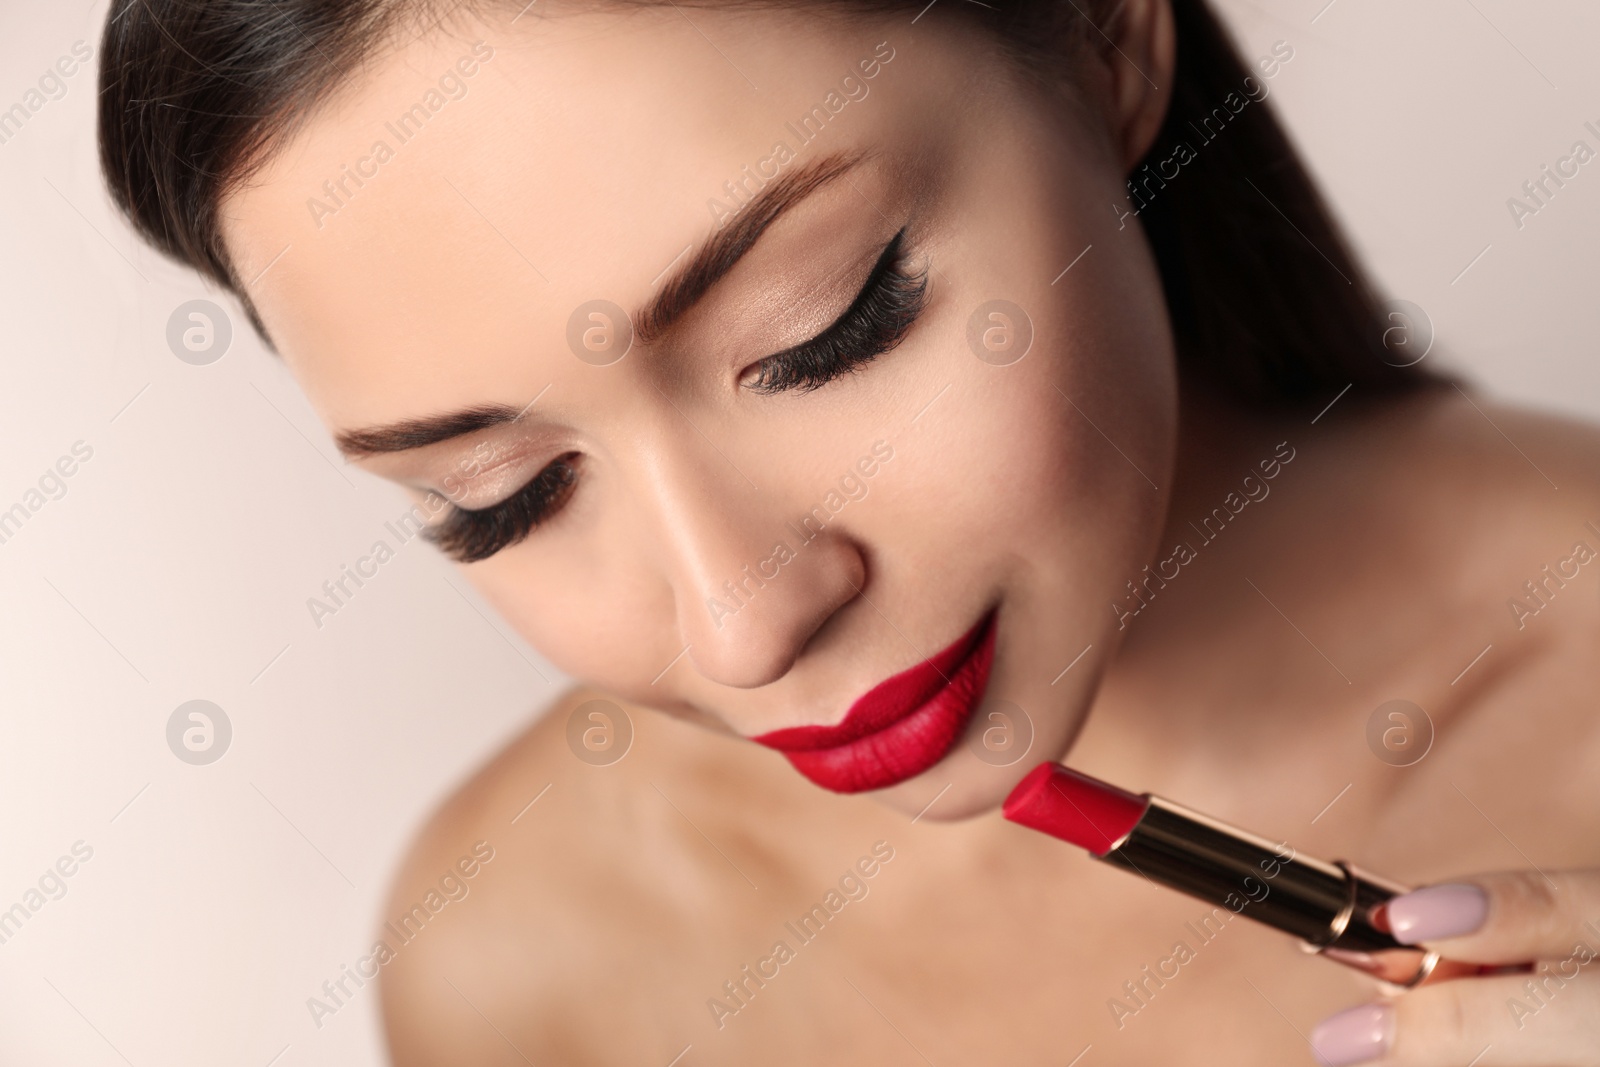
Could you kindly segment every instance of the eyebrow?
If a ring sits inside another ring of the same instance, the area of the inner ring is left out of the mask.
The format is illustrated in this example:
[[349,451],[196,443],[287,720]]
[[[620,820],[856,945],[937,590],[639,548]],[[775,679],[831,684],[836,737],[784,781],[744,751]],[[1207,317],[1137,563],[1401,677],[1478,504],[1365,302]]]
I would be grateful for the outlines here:
[[[643,345],[658,340],[720,281],[782,215],[868,158],[860,150],[827,154],[773,180],[741,207],[735,217],[716,230],[633,317],[635,337]],[[350,459],[417,449],[518,420],[527,409],[491,404],[381,425],[338,432],[335,439],[340,452]]]

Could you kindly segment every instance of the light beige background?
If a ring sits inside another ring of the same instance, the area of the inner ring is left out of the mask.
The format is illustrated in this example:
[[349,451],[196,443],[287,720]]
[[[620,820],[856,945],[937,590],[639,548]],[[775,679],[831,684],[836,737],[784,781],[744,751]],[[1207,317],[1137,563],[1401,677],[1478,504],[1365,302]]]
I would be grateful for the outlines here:
[[[94,456],[0,553],[0,910],[11,905],[80,838],[95,850],[67,887],[0,948],[0,1059],[3,1063],[358,1067],[383,1060],[371,986],[317,1029],[305,1000],[368,949],[382,891],[409,832],[448,787],[556,694],[560,676],[496,622],[431,548],[412,542],[319,631],[305,603],[405,508],[397,492],[342,465],[293,384],[237,317],[234,347],[211,367],[184,365],[165,346],[166,319],[180,302],[213,293],[138,245],[110,212],[95,167],[92,69],[0,149],[0,316],[5,358],[0,401],[0,510],[12,505],[79,439]],[[1435,354],[1502,397],[1599,418],[1600,160],[1589,165],[1519,232],[1505,205],[1521,184],[1600,127],[1600,9],[1585,0],[1226,0],[1249,57],[1287,40],[1296,56],[1270,84],[1272,96],[1389,293],[1424,306],[1439,332]],[[79,38],[96,47],[105,7],[7,0],[0,16],[0,108],[10,107]],[[227,756],[207,768],[181,764],[165,746],[165,722],[177,704],[200,696],[224,707],[235,731]]]

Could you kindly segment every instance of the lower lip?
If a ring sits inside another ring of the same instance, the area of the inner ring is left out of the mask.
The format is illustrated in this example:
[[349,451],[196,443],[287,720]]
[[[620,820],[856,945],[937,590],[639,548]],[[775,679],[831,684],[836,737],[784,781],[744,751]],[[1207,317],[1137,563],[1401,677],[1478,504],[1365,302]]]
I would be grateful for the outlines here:
[[[843,721],[836,727],[797,727],[755,736],[755,741],[782,752],[799,772],[816,784],[837,793],[854,793],[886,788],[918,776],[939,762],[959,739],[985,691],[992,663],[995,637],[993,612],[959,640],[931,659],[890,678],[856,701]],[[917,702],[901,713],[897,705],[908,692],[917,694]],[[857,734],[841,742],[826,743],[840,733]]]

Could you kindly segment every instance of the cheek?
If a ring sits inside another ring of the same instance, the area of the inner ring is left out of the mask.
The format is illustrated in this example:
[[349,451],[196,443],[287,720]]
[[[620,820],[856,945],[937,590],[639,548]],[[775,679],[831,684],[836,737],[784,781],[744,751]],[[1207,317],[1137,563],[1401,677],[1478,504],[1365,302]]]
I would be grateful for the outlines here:
[[1155,272],[1137,258],[1119,262],[1109,255],[1062,292],[1041,288],[1027,292],[1033,346],[1022,359],[1005,367],[988,364],[961,348],[951,365],[955,381],[948,395],[921,420],[921,441],[906,449],[906,466],[896,487],[910,512],[902,516],[897,540],[922,536],[941,543],[925,547],[931,565],[949,566],[951,560],[977,561],[992,576],[1020,567],[1062,592],[1099,595],[1137,572],[1160,529],[1171,475],[1176,419],[1176,376]]
[[1036,372],[1013,374],[951,399],[942,421],[897,452],[898,470],[878,488],[874,536],[887,556],[909,555],[924,573],[941,573],[954,583],[987,586],[1044,582],[1057,589],[1093,587],[1106,573],[1127,571],[1159,526],[1163,497],[1062,393],[1077,385],[1073,400],[1086,410],[1095,408],[1095,424],[1124,428],[1115,443],[1155,479],[1167,474],[1159,452],[1165,447],[1166,433],[1132,428],[1150,419],[1135,412],[1142,397],[1116,397],[1091,389],[1066,368],[1040,359]]
[[[962,156],[953,167],[946,215],[957,220],[939,250],[950,281],[938,328],[952,390],[922,421],[924,434],[941,438],[917,490],[948,516],[950,535],[997,552],[1025,554],[1034,568],[1064,568],[1092,587],[1091,570],[1137,571],[1162,522],[1175,436],[1177,401],[1175,360],[1158,271],[1138,228],[1122,226],[1111,205],[1121,193],[1121,176],[1089,132],[1050,125],[1024,108],[1015,110],[1012,129],[973,136],[982,149]],[[1025,355],[1004,349],[1024,333],[1030,338]]]
[[622,697],[651,704],[651,679],[682,650],[673,625],[674,601],[667,583],[645,562],[645,544],[615,540],[626,524],[594,521],[583,509],[597,506],[592,496],[550,528],[537,532],[528,540],[467,569],[466,576],[510,626],[564,674],[600,684]]

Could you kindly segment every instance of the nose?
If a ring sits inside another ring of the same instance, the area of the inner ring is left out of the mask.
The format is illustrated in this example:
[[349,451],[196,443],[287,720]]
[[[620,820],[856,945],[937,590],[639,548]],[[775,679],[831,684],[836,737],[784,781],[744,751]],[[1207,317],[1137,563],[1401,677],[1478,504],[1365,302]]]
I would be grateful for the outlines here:
[[809,512],[804,496],[757,491],[718,456],[713,463],[695,459],[658,460],[649,476],[654,519],[667,535],[657,542],[658,565],[672,592],[676,624],[694,669],[711,682],[737,688],[756,688],[783,678],[811,639],[840,609],[860,595],[867,577],[863,550],[821,507]]

